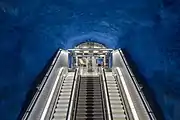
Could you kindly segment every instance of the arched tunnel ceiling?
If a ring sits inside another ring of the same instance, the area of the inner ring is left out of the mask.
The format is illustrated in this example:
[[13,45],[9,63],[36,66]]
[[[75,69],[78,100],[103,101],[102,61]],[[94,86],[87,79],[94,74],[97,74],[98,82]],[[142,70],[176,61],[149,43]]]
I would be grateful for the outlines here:
[[179,22],[180,12],[179,6],[180,0],[96,0],[18,0],[14,1],[8,0],[0,0],[0,53],[1,57],[0,62],[0,78],[1,82],[0,87],[0,117],[6,120],[11,120],[16,118],[21,108],[27,92],[31,84],[35,77],[42,69],[57,48],[62,48],[66,49],[74,46],[79,43],[84,42],[85,39],[90,38],[97,42],[103,43],[104,44],[111,48],[117,48],[121,47],[126,49],[130,54],[137,65],[139,70],[143,75],[156,94],[155,97],[162,109],[167,120],[177,120],[180,118],[177,113],[180,108],[179,104],[180,88],[179,86],[180,82],[180,62],[179,51],[180,47],[179,30],[180,26]]

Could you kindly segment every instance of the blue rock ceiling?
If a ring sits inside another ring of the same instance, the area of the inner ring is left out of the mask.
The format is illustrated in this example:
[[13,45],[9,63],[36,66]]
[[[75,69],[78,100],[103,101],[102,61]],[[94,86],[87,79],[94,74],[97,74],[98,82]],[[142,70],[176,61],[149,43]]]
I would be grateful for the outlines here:
[[136,64],[140,73],[144,76],[146,81],[155,93],[155,98],[160,106],[166,119],[167,120],[179,120],[180,116],[178,113],[180,109],[180,39],[179,35],[180,31],[180,0],[15,0],[0,0],[0,73],[0,116],[2,120],[15,120],[20,111],[27,92],[30,88],[30,86],[37,74],[40,72],[57,48],[71,48],[75,45],[88,39],[93,39],[93,40],[104,44],[111,48],[125,48],[131,56],[133,60]]

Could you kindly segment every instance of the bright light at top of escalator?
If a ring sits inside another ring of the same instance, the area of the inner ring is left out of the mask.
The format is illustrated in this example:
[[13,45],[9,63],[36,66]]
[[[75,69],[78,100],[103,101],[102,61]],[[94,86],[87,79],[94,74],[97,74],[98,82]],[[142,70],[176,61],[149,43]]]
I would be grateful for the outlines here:
[[94,53],[98,53],[100,51],[95,51],[97,50],[93,51]]
[[84,53],[89,53],[89,51],[84,51]]

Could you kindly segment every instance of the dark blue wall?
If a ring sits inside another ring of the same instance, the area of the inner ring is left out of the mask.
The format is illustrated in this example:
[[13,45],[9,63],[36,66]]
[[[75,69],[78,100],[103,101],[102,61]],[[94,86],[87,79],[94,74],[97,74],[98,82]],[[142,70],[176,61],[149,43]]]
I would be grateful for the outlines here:
[[180,109],[180,104],[179,100],[180,94],[180,41],[179,37],[180,27],[179,22],[180,18],[180,0],[15,0],[0,0],[0,73],[0,118],[3,120],[14,120],[20,111],[27,92],[30,88],[30,86],[36,75],[40,72],[57,48],[70,48],[88,38],[106,45],[111,48],[126,48],[137,65],[139,70],[146,79],[147,82],[156,93],[155,97],[162,109],[167,120],[179,120],[178,112]]

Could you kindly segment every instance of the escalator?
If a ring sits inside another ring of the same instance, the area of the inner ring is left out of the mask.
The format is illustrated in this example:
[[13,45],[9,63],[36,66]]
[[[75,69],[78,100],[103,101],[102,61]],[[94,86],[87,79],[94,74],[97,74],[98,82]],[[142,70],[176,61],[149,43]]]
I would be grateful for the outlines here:
[[73,84],[74,72],[69,72],[62,85],[62,87],[60,91],[60,93],[57,99],[56,103],[52,116],[52,120],[66,120],[69,106],[70,98]]
[[[53,110],[52,108],[50,119],[53,120],[128,120],[127,114],[125,108],[122,97],[120,93],[120,89],[112,73],[113,72],[105,72],[104,77],[107,79],[102,79],[101,76],[103,75],[99,70],[99,74],[98,74],[94,72],[89,72],[81,74],[80,75],[79,79],[74,79],[75,72],[68,72],[67,77],[63,80],[62,85],[60,88],[59,93],[56,97],[55,103],[53,106]],[[71,98],[73,99],[73,105],[74,107],[72,109],[73,113],[69,114],[70,106]],[[75,96],[72,98],[72,92],[72,91],[76,91]],[[111,111],[109,114],[112,117],[109,119],[108,117],[108,110]],[[107,96],[105,96],[104,91],[107,91]],[[109,101],[109,105],[105,104]],[[72,116],[69,119],[68,116]],[[104,87],[107,86],[106,88]],[[104,98],[107,97],[106,99]]]
[[118,87],[117,82],[112,75],[112,72],[106,72],[106,76],[108,92],[110,103],[110,104],[112,115],[113,120],[127,120],[127,119],[124,106],[123,103],[122,96],[120,95],[120,91],[119,91],[120,89]]
[[[43,80],[41,85],[37,86],[37,91],[32,100],[32,101],[25,112],[21,120],[156,120],[154,116],[152,111],[145,100],[142,93],[135,82],[131,75],[132,73],[127,71],[125,67],[114,67],[113,69],[104,69],[100,67],[92,68],[92,64],[90,64],[90,67],[77,67],[77,69],[68,69],[68,67],[60,67],[63,66],[67,66],[67,61],[63,58],[67,58],[68,54],[67,51],[62,51],[57,54],[48,72],[45,76]],[[114,60],[118,61],[124,66],[126,62],[119,60],[118,51],[114,55]]]
[[[42,114],[40,119],[38,120],[141,120],[139,119],[135,119],[128,117],[132,114],[131,112],[127,112],[127,108],[126,108],[128,105],[124,100],[121,89],[116,78],[113,76],[112,72],[104,72],[104,76],[102,72],[98,72],[98,74],[94,72],[88,72],[85,74],[81,74],[78,72],[68,72],[66,76],[62,81],[62,82],[59,87],[60,88],[57,93],[57,94],[53,96],[54,100],[52,99],[50,103],[49,107],[46,113],[43,118],[43,114]],[[31,118],[34,118],[39,114],[36,115],[32,117],[29,117],[29,120],[35,120]],[[75,79],[75,75],[81,76],[76,79]],[[147,120],[149,119],[145,119],[143,120]],[[73,112],[68,112],[71,111]]]
[[79,89],[77,105],[76,111],[75,120],[105,120],[104,115],[103,109],[104,109],[102,97],[103,97],[101,92],[102,92],[101,82],[99,77],[97,76],[92,76],[84,77],[85,76],[81,77]]

